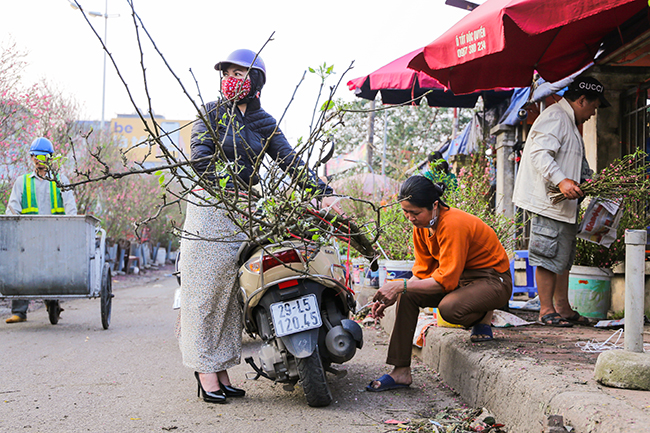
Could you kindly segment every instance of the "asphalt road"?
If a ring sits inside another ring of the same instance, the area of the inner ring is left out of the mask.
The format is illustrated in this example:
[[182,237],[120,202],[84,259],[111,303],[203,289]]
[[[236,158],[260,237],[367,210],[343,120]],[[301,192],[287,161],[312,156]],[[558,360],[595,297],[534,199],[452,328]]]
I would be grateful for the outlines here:
[[[363,390],[369,381],[388,371],[384,364],[387,338],[382,331],[371,328],[364,329],[365,345],[352,360],[342,366],[348,373],[343,379],[327,374],[335,401],[327,408],[309,408],[299,385],[290,392],[264,378],[254,382],[245,378],[251,367],[243,363],[230,372],[233,383],[246,389],[248,395],[243,399],[230,399],[226,405],[207,404],[196,397],[196,384],[191,370],[183,366],[174,333],[177,312],[171,309],[176,280],[160,272],[160,279],[149,278],[136,286],[114,281],[113,319],[109,330],[102,330],[98,299],[79,299],[66,301],[59,325],[50,325],[45,308],[29,313],[28,322],[10,325],[0,322],[0,432],[226,432],[376,432],[395,431],[395,427],[383,423],[389,419],[405,420],[426,417],[443,408],[463,406],[456,394],[437,380],[435,373],[418,363],[414,364],[414,385],[407,390],[370,393]],[[258,342],[244,337],[244,357],[254,352]]]

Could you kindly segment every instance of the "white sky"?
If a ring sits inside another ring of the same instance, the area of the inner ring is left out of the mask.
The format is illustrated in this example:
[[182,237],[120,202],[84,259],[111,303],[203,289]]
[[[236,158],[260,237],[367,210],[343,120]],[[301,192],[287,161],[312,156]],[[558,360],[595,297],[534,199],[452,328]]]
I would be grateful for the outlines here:
[[[136,11],[169,64],[180,78],[191,97],[198,101],[197,87],[189,71],[191,67],[206,102],[218,98],[218,74],[212,66],[238,47],[258,51],[274,31],[276,35],[261,54],[267,66],[267,83],[262,94],[262,107],[277,119],[281,117],[304,71],[325,62],[341,74],[353,60],[354,68],[345,77],[336,95],[346,100],[355,99],[345,84],[350,79],[367,74],[411,51],[429,43],[468,13],[444,4],[444,0],[329,0],[324,2],[287,0],[240,0],[220,1],[198,0],[134,0]],[[0,5],[0,46],[11,40],[28,53],[25,85],[44,77],[61,91],[72,96],[82,105],[82,119],[97,120],[101,119],[103,55],[100,43],[79,11],[70,7],[68,0],[3,0]],[[108,22],[108,45],[139,107],[147,110],[133,21],[127,0],[108,0],[108,15],[120,14],[107,20],[100,17],[88,17],[98,34],[104,36],[104,21]],[[174,120],[193,120],[195,111],[178,84],[155,54],[142,31],[149,87],[155,113]],[[320,81],[312,74],[308,74],[280,127],[292,141],[307,133]],[[106,121],[119,114],[134,113],[134,108],[109,59],[107,59],[105,113]],[[104,13],[106,0],[77,0],[85,10]]]

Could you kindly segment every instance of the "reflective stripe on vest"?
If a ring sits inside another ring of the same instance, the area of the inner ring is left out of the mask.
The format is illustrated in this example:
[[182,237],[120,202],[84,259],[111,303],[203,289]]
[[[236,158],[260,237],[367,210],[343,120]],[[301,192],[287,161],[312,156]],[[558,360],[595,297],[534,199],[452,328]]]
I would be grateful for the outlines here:
[[[51,203],[52,207],[51,212],[53,214],[65,214],[65,209],[63,205],[62,195],[60,189],[57,187],[56,182],[52,181],[50,182],[51,186],[50,190],[51,196]],[[32,180],[33,182],[33,177]]]
[[[22,207],[21,214],[38,214],[39,212],[38,206],[36,198],[34,175],[26,175],[24,175],[24,186],[22,198]],[[54,181],[50,181],[51,213],[55,215],[60,214],[65,214],[65,209],[63,205],[62,195],[60,190]],[[28,183],[28,177],[30,180]]]

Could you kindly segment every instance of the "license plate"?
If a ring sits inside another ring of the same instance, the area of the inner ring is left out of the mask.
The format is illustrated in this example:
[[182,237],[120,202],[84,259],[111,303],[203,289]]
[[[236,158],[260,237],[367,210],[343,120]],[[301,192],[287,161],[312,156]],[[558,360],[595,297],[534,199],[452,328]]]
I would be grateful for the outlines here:
[[322,323],[316,296],[314,294],[310,294],[297,299],[271,304],[271,314],[276,333],[276,336],[280,337],[311,329],[320,327]]

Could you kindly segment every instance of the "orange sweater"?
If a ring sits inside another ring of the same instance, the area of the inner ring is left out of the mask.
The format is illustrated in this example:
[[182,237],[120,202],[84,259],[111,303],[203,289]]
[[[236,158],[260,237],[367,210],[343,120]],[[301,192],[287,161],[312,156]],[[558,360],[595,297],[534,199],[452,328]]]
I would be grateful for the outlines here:
[[439,220],[433,235],[425,228],[413,228],[413,234],[415,257],[415,263],[413,267],[413,275],[421,279],[433,277],[443,288],[447,293],[453,290],[458,286],[461,273],[466,269],[483,269],[492,268],[501,273],[509,270],[509,260],[506,252],[493,230],[477,217],[455,208],[446,209],[440,208]]

